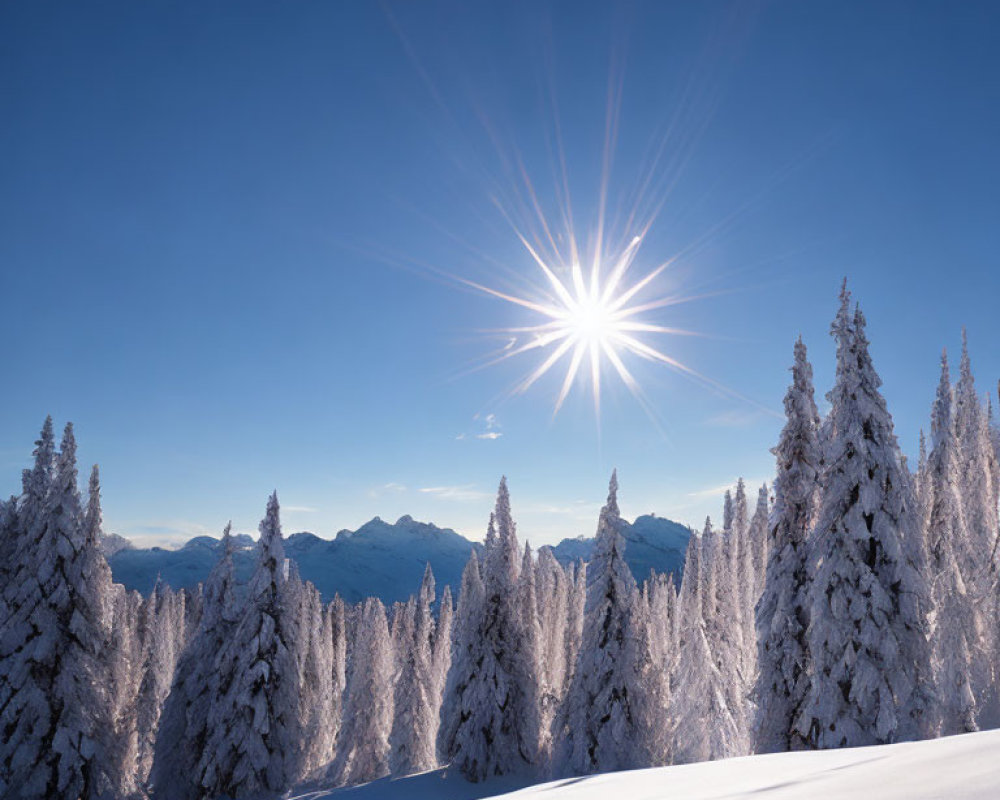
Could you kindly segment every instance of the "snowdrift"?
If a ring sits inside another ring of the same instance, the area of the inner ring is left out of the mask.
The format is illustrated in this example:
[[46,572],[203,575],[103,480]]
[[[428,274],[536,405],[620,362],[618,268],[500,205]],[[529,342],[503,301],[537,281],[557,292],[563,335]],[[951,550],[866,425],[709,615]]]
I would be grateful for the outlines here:
[[504,796],[508,800],[721,800],[934,800],[997,800],[1000,796],[1000,731],[989,731],[920,742],[850,749],[776,754],[662,768],[600,775],[533,786]]
[[688,765],[605,774],[539,784],[513,791],[519,784],[514,777],[471,784],[444,769],[395,780],[385,779],[352,788],[291,793],[297,800],[475,800],[492,797],[507,800],[997,800],[1000,796],[1000,731],[990,731],[921,742],[874,747],[755,756]]

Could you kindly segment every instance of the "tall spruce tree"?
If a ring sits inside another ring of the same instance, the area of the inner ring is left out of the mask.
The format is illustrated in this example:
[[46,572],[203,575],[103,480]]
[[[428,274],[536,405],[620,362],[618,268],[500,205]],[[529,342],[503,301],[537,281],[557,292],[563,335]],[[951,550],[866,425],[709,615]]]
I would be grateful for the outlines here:
[[808,745],[795,726],[808,690],[811,667],[807,636],[809,620],[809,583],[808,541],[817,515],[821,461],[818,411],[815,403],[811,366],[807,359],[806,348],[800,337],[795,346],[792,383],[785,396],[786,423],[775,448],[776,468],[774,521],[769,533],[769,551],[764,590],[756,609],[759,672],[755,690],[756,708],[754,735],[756,752],[766,753],[805,749]]
[[198,800],[205,795],[200,779],[199,764],[212,732],[209,727],[212,707],[223,702],[224,685],[215,664],[217,656],[228,645],[239,619],[241,609],[235,595],[235,577],[233,559],[236,545],[231,533],[231,524],[227,524],[223,533],[220,555],[205,584],[202,615],[197,628],[179,659],[174,679],[162,711],[151,773],[151,786],[157,800]]
[[505,477],[500,484],[492,523],[488,531],[483,572],[483,594],[476,617],[466,620],[456,640],[456,659],[458,669],[453,687],[459,695],[451,699],[451,718],[444,727],[445,758],[471,781],[478,782],[491,776],[526,772],[536,768],[540,719],[538,675],[532,668],[531,654],[518,608],[517,589],[520,555]]
[[959,457],[952,414],[952,391],[946,354],[941,355],[941,375],[932,415],[933,449],[927,466],[930,498],[926,536],[933,600],[936,609],[933,642],[942,733],[946,735],[976,731],[976,702],[971,683],[972,658],[979,644],[976,620],[978,610],[967,595],[958,557],[969,538],[961,503]]
[[277,493],[269,497],[266,514],[261,523],[255,570],[247,588],[247,598],[232,632],[212,662],[220,677],[220,694],[212,703],[208,723],[209,736],[198,768],[202,790],[208,797],[223,796],[246,798],[267,797],[284,791],[300,776],[295,773],[301,741],[298,707],[296,622],[289,613],[298,603],[291,595],[296,587],[289,577],[282,540]]
[[850,318],[850,296],[845,286],[832,332],[837,341],[836,384],[828,396],[831,403],[826,459],[822,481],[823,494],[814,535],[810,596],[809,651],[814,665],[812,682],[797,729],[816,748],[866,745],[921,738],[929,734],[932,701],[926,614],[928,597],[922,574],[922,544],[910,477],[903,465],[884,398],[879,391],[880,381],[872,365],[865,333],[865,319],[859,309]]
[[49,417],[37,444],[34,469],[25,478],[25,490],[8,581],[4,587],[3,617],[0,626],[0,795],[24,798],[108,798],[118,796],[123,768],[114,736],[112,691],[109,682],[112,664],[110,623],[112,594],[110,568],[85,523],[77,481],[76,446],[71,423],[66,425],[59,454],[54,463],[52,425]]
[[[671,719],[676,731],[673,747],[673,758],[676,763],[690,763],[728,757],[735,754],[741,746],[741,735],[728,703],[728,696],[710,646],[705,618],[703,614],[706,585],[703,558],[708,551],[703,537],[692,536],[688,543],[679,600],[679,655]],[[711,528],[708,520],[705,527]]]
[[392,683],[394,667],[391,641],[384,607],[378,598],[368,598],[362,606],[357,639],[353,655],[344,708],[344,720],[340,733],[337,758],[331,768],[337,782],[348,785],[367,782],[389,774],[390,736],[393,718],[393,692]]
[[433,661],[434,623],[431,608],[435,599],[434,576],[427,563],[419,595],[411,601],[413,612],[405,615],[403,634],[400,638],[403,649],[396,657],[401,669],[395,685],[395,709],[390,739],[390,769],[393,775],[406,775],[431,769],[437,764],[436,741],[439,719]]
[[651,738],[655,728],[662,729],[662,720],[650,706],[658,701],[642,682],[651,676],[652,655],[649,647],[648,622],[639,612],[637,587],[624,556],[625,541],[621,534],[622,524],[617,501],[617,475],[612,473],[607,502],[601,511],[593,555],[587,569],[587,589],[582,641],[573,675],[566,696],[558,770],[565,773],[586,774],[652,765],[660,757]]

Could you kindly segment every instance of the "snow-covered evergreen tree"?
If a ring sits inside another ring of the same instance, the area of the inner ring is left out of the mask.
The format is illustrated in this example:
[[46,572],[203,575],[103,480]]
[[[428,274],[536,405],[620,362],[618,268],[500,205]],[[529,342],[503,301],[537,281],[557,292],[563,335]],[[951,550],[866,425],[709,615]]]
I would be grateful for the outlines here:
[[549,730],[554,715],[562,700],[568,671],[566,661],[566,643],[569,594],[571,587],[565,571],[556,559],[550,547],[544,547],[539,550],[537,567],[538,601],[538,613],[540,621],[540,657],[542,668],[541,684],[543,688],[543,730]]
[[673,674],[677,663],[676,612],[677,595],[672,575],[653,572],[648,582],[649,589],[648,594],[650,611],[651,637],[655,660],[665,675],[669,676]]
[[819,440],[819,416],[815,402],[811,366],[807,359],[806,348],[800,337],[795,346],[792,383],[785,396],[786,423],[774,452],[776,461],[774,524],[771,528],[764,590],[756,609],[756,628],[759,670],[755,693],[757,707],[754,729],[755,751],[763,753],[803,749],[807,745],[794,726],[808,690],[810,663],[807,638],[809,597],[808,541],[815,521],[819,499],[819,479],[822,459]]
[[4,596],[0,632],[0,795],[24,798],[105,798],[119,795],[123,768],[114,734],[110,673],[111,574],[97,541],[85,524],[77,482],[76,445],[71,424],[67,424],[54,466],[51,418],[47,419],[35,452],[35,466],[25,479],[25,493]]
[[941,375],[932,415],[933,449],[928,463],[929,507],[926,538],[934,604],[936,609],[933,641],[942,733],[946,735],[976,731],[976,701],[971,684],[972,657],[980,643],[975,621],[979,611],[970,603],[962,577],[958,555],[969,539],[959,492],[960,473],[959,456],[952,415],[952,393],[946,353],[941,358]]
[[[432,664],[434,695],[433,707],[440,711],[443,699],[443,695],[452,658],[452,631],[454,615],[452,596],[450,586],[446,585],[441,597],[437,623],[435,627],[432,654]],[[435,735],[437,735],[440,722],[440,713],[438,713],[435,728]]]
[[227,796],[244,798],[267,797],[283,791],[301,776],[295,773],[301,740],[297,685],[296,620],[290,619],[288,611],[299,604],[288,595],[296,586],[289,580],[280,527],[277,493],[270,496],[266,514],[260,526],[257,564],[247,589],[247,598],[232,633],[214,659],[214,668],[218,671],[220,695],[212,704],[208,722],[209,735],[198,769],[202,789],[208,797]]
[[731,756],[740,748],[740,734],[728,702],[722,679],[710,648],[703,611],[705,584],[701,561],[706,549],[702,537],[692,536],[688,543],[681,590],[678,600],[680,650],[674,690],[671,719],[676,731],[673,747],[674,763],[690,763]]
[[457,674],[452,686],[457,695],[450,702],[451,717],[444,725],[444,756],[471,781],[480,781],[490,776],[524,772],[535,767],[538,755],[540,714],[537,671],[533,672],[530,648],[524,638],[524,626],[519,616],[517,587],[520,556],[506,482],[501,479],[493,521],[488,531],[483,572],[483,596],[477,616],[461,627],[456,643]]
[[[465,735],[464,724],[471,716],[477,704],[486,700],[479,695],[483,687],[475,679],[481,660],[481,642],[477,636],[477,629],[482,612],[484,590],[477,553],[473,550],[463,572],[458,604],[452,633],[453,647],[441,708],[438,744],[439,760],[447,761],[459,746],[459,734]],[[468,748],[470,742],[461,742]],[[492,516],[489,528],[493,528]]]
[[210,735],[209,724],[212,707],[222,703],[224,687],[215,666],[217,656],[229,642],[239,618],[240,608],[236,600],[233,558],[235,543],[231,534],[231,525],[227,524],[222,537],[221,554],[205,584],[201,621],[179,660],[172,685],[161,715],[158,735],[155,744],[151,780],[157,800],[196,800],[205,794],[200,781],[199,764]]
[[[766,483],[760,487],[754,513],[750,520],[749,531],[749,536],[752,558],[752,564],[753,586],[751,596],[752,601],[749,607],[751,623],[753,623],[753,611],[763,590],[767,562],[769,531],[770,501],[768,488]],[[755,645],[755,634],[752,630],[750,636],[751,643]]]
[[564,684],[567,688],[575,667],[582,640],[583,623],[586,601],[586,562],[580,561],[574,565],[567,566],[568,602],[567,618],[565,639],[566,647],[566,675],[564,679]]
[[822,486],[823,492],[814,537],[810,596],[809,651],[814,665],[812,682],[797,729],[816,748],[866,745],[924,737],[929,731],[932,701],[926,617],[927,592],[921,573],[922,544],[910,477],[902,465],[891,418],[879,389],[880,381],[871,363],[861,310],[850,316],[846,286],[832,331],[837,340],[836,385],[828,396],[832,405]]
[[439,722],[439,709],[436,703],[436,685],[433,660],[434,624],[431,607],[435,599],[434,576],[428,563],[418,597],[411,601],[412,613],[407,613],[402,623],[404,627],[400,640],[403,651],[396,655],[401,670],[395,684],[395,707],[390,739],[389,767],[393,775],[406,775],[431,769],[437,765],[436,740]]
[[174,592],[167,586],[158,582],[151,594],[143,603],[140,613],[139,631],[142,642],[142,659],[138,666],[142,677],[136,702],[137,749],[135,770],[138,781],[144,785],[148,780],[154,757],[154,748],[164,703],[170,691],[176,664],[183,646],[184,621],[183,594]]
[[642,613],[642,605],[633,576],[624,558],[625,543],[621,533],[622,524],[617,501],[617,476],[612,473],[607,502],[601,512],[593,554],[587,570],[587,590],[582,642],[567,693],[560,728],[562,738],[557,770],[566,773],[584,774],[633,768],[659,763],[665,753],[657,751],[656,733],[663,730],[662,708],[657,705],[664,699],[651,685],[653,666],[647,615]]
[[325,611],[319,591],[310,583],[301,583],[291,596],[298,599],[298,608],[291,611],[298,624],[296,650],[298,657],[298,697],[302,744],[298,752],[299,761],[294,770],[295,775],[305,776],[330,762],[334,754],[335,740],[340,724],[340,701],[335,695],[341,686],[335,685],[333,661],[335,656],[335,644],[333,634],[333,620]]
[[700,593],[709,649],[719,681],[718,687],[724,696],[722,702],[735,726],[735,736],[726,731],[716,743],[733,748],[725,752],[714,751],[713,758],[747,754],[750,750],[748,696],[750,689],[752,662],[744,651],[746,640],[743,624],[749,613],[745,607],[746,595],[741,581],[749,579],[749,571],[740,565],[745,563],[749,550],[746,546],[747,522],[745,492],[741,491],[743,502],[731,501],[726,505],[732,507],[732,527],[725,531],[713,531],[710,520],[706,520],[706,527],[701,541],[700,570],[705,586]]
[[363,603],[349,678],[337,756],[332,766],[332,773],[338,783],[348,785],[366,782],[382,777],[389,773],[390,744],[389,740],[393,719],[393,660],[392,645],[384,607],[377,598],[369,598]]
[[990,727],[1000,724],[1000,701],[996,686],[995,656],[1000,638],[994,624],[987,624],[987,619],[997,613],[989,607],[988,599],[997,585],[998,527],[997,497],[994,484],[994,452],[986,409],[977,393],[969,355],[967,336],[963,329],[962,352],[958,381],[954,391],[954,424],[960,469],[958,489],[967,533],[963,542],[954,542],[954,548],[965,587],[971,624],[982,644],[971,652],[971,681],[983,724]]

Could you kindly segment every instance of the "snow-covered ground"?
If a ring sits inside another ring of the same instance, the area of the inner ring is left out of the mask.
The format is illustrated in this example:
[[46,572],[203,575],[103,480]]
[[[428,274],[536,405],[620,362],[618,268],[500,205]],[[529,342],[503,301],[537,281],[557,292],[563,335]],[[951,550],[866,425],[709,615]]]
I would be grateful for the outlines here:
[[386,779],[350,789],[310,792],[294,796],[303,800],[470,800],[489,796],[511,800],[993,800],[1000,798],[1000,731],[989,731],[922,742],[874,747],[747,757],[698,764],[597,775],[536,785],[510,792],[518,784],[513,778],[473,785],[442,770],[397,780]]

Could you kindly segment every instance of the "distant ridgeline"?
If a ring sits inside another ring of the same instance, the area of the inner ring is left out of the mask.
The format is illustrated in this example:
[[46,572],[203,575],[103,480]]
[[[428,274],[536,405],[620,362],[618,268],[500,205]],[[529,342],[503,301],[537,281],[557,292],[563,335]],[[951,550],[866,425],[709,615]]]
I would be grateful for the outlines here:
[[[419,587],[425,566],[429,562],[441,589],[448,584],[457,597],[463,569],[473,548],[481,554],[482,544],[471,542],[453,530],[403,517],[392,525],[376,517],[355,531],[342,530],[332,542],[307,532],[292,534],[285,539],[285,554],[297,563],[302,578],[312,582],[328,602],[337,594],[351,604],[375,595],[386,604],[405,600]],[[205,580],[219,556],[220,540],[209,536],[194,537],[179,549],[137,549],[113,534],[105,539],[105,548],[115,581],[148,595],[158,579],[174,588],[192,588]],[[623,521],[623,535],[627,543],[625,558],[637,582],[648,578],[651,571],[674,574],[675,585],[679,585],[690,529],[683,525],[654,515],[643,515],[631,524]],[[565,539],[551,550],[562,566],[579,560],[590,561],[595,538]],[[234,555],[236,574],[241,583],[248,580],[255,564],[254,539],[243,534],[234,537],[240,549]]]

